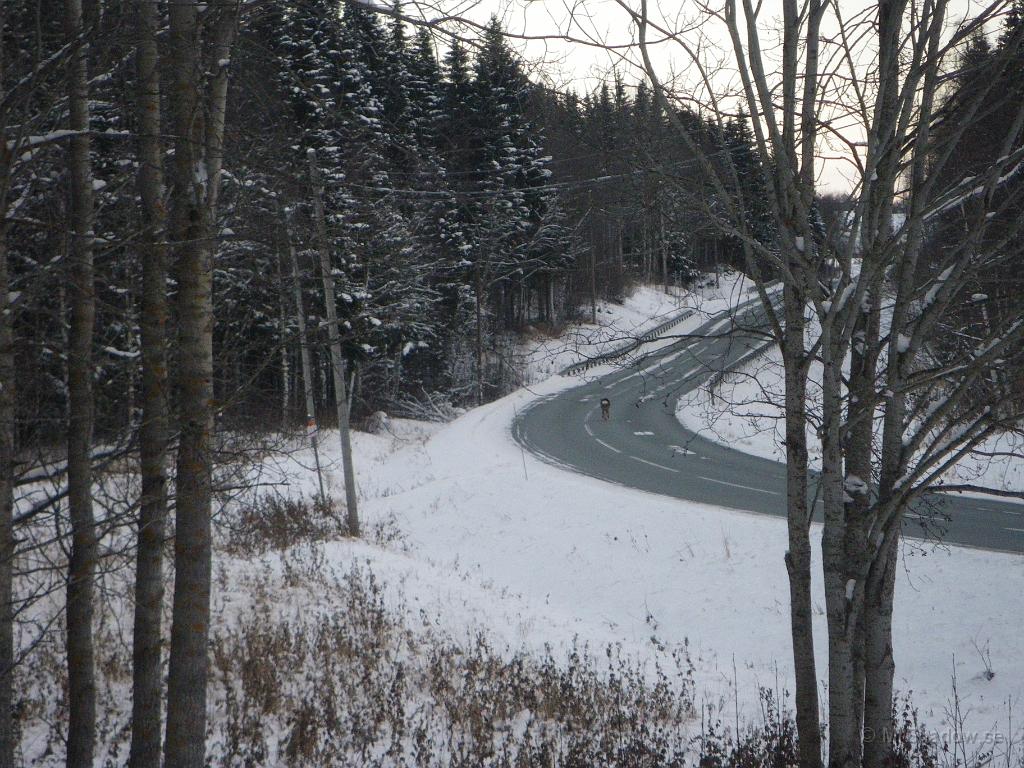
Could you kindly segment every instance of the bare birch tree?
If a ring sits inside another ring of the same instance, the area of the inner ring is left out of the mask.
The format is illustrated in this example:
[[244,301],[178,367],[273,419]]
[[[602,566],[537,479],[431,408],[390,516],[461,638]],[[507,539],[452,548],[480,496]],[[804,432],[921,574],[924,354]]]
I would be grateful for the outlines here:
[[[719,197],[721,231],[742,238],[751,275],[765,261],[784,286],[781,313],[764,300],[784,360],[786,389],[784,406],[789,488],[789,568],[801,764],[820,764],[816,674],[809,614],[809,569],[805,398],[811,361],[822,365],[821,490],[825,520],[822,548],[828,633],[829,766],[884,765],[891,759],[893,671],[891,620],[896,556],[903,514],[957,460],[982,441],[1019,421],[1020,414],[972,392],[972,383],[985,378],[992,365],[1020,364],[1021,323],[995,328],[967,354],[940,365],[932,342],[936,321],[962,291],[968,273],[1005,260],[1011,237],[987,243],[984,233],[998,206],[987,206],[967,223],[964,243],[944,256],[944,268],[928,281],[924,263],[926,237],[935,216],[969,196],[992,203],[995,191],[1021,167],[1020,114],[1004,138],[1000,158],[983,179],[965,178],[941,185],[941,168],[953,151],[957,137],[971,128],[970,113],[939,142],[933,136],[943,76],[960,45],[1003,8],[998,2],[973,19],[954,24],[945,0],[883,2],[847,20],[838,4],[813,0],[783,3],[778,48],[765,52],[767,10],[747,0],[727,0],[719,11],[706,8],[702,20],[723,25],[740,88],[726,101],[696,51],[641,2],[638,10],[622,3],[636,22],[644,68],[667,103],[673,101],[651,60],[647,29],[679,43],[696,67],[708,110],[721,120],[739,102],[750,115],[763,166],[778,237],[775,247],[767,249],[752,236],[735,201],[738,183],[730,163],[705,163]],[[846,247],[832,250],[811,229],[820,155],[825,139],[844,144],[857,175]],[[821,329],[817,338],[806,338],[807,312]],[[897,202],[907,209],[902,223],[893,224]],[[863,65],[865,50],[878,60],[874,66]],[[845,123],[848,134],[835,132],[834,123]],[[821,32],[827,13],[831,34]],[[881,450],[875,448],[881,418]]]
[[157,0],[135,0],[136,111],[138,116],[138,185],[144,225],[142,239],[141,353],[142,359],[142,419],[139,429],[141,492],[137,542],[133,650],[132,738],[129,764],[135,768],[159,765],[161,750],[162,677],[161,652],[162,643],[163,561],[167,500],[167,394],[166,325],[168,316],[166,262],[166,212],[164,195],[159,62],[157,36],[160,24]]
[[97,551],[97,539],[93,509],[91,453],[93,428],[92,349],[95,307],[93,272],[94,217],[89,115],[88,50],[81,0],[64,0],[65,35],[74,52],[69,61],[67,84],[71,135],[69,139],[70,221],[68,250],[69,260],[70,327],[68,345],[68,502],[72,540],[68,572],[66,615],[69,714],[67,756],[67,766],[81,768],[92,767],[95,741],[96,692],[93,635],[94,585]]
[[178,359],[176,376],[180,438],[176,466],[176,502],[175,569],[164,761],[169,768],[201,768],[205,763],[207,658],[210,616],[213,392],[213,238],[222,167],[228,71],[238,8],[225,0],[215,3],[180,2],[169,5],[169,50],[166,70],[171,78],[170,128],[174,138],[174,156],[171,168],[173,190],[170,229],[177,284]]

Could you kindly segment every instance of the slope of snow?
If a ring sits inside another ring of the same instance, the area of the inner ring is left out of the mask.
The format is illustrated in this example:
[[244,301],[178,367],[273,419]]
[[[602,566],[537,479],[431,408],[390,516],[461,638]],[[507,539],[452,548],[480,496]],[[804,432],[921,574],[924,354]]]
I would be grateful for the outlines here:
[[[407,603],[427,612],[458,637],[483,628],[515,649],[570,644],[575,638],[596,645],[613,642],[639,657],[658,656],[664,646],[687,643],[697,670],[698,702],[729,714],[736,702],[743,718],[758,719],[757,686],[791,688],[785,522],[781,520],[664,498],[567,473],[525,454],[512,440],[508,425],[533,400],[571,387],[574,381],[559,377],[472,411],[446,426],[391,438],[391,448],[382,450],[381,438],[358,436],[356,459],[366,524],[396,531],[401,538],[383,549],[358,542],[340,542],[330,546],[330,557],[339,563],[364,558],[391,583],[404,585]],[[943,731],[954,669],[964,707],[970,709],[973,727],[984,730],[1005,715],[1005,702],[1024,695],[1024,658],[1019,653],[1019,619],[1024,609],[1024,558],[959,548],[907,549],[902,556],[895,627],[898,688],[912,694],[926,723]],[[312,492],[314,480],[289,460],[278,468],[292,480],[291,491]],[[815,584],[820,671],[824,682],[824,617],[820,583]],[[326,439],[336,499],[340,484],[333,439]],[[986,680],[982,649],[989,653],[995,678]]]
[[668,294],[657,286],[641,286],[621,303],[602,302],[597,305],[597,325],[587,322],[571,325],[556,337],[535,336],[523,345],[520,351],[521,367],[526,371],[524,384],[530,385],[558,373],[571,364],[597,356],[625,346],[649,330],[689,310],[695,310],[696,316],[706,319],[707,315],[751,297],[752,285],[741,273],[725,273],[716,280],[713,275],[703,279],[696,290],[671,288]]
[[[705,385],[678,400],[676,415],[683,425],[707,438],[757,456],[785,462],[783,409],[784,381],[781,357],[778,347],[772,346],[760,357],[728,375],[712,389]],[[944,482],[952,484],[970,484],[1011,491],[1024,491],[1024,438],[1011,432],[986,441],[944,475]],[[808,403],[812,421],[820,412],[821,364],[813,363],[810,370]],[[820,469],[820,445],[811,425],[807,432],[810,463],[813,469]]]
[[[286,552],[244,559],[217,555],[213,603],[218,629],[230,633],[268,599],[280,615],[309,617],[340,610],[330,576],[295,586],[303,568],[322,574],[370,571],[382,586],[389,608],[407,623],[459,640],[469,649],[481,632],[498,651],[543,654],[550,648],[555,659],[582,645],[598,655],[609,647],[652,668],[683,648],[694,664],[695,700],[703,717],[755,725],[763,719],[758,687],[773,689],[791,707],[792,671],[785,555],[787,538],[784,520],[652,495],[564,471],[527,454],[511,439],[510,424],[532,401],[571,389],[578,380],[557,375],[441,425],[393,419],[385,435],[354,434],[354,450],[364,539],[299,545]],[[993,733],[1006,738],[1007,703],[1024,697],[1024,657],[1020,653],[1019,624],[1024,611],[1024,558],[963,548],[920,549],[909,545],[901,554],[894,632],[898,690],[909,695],[941,747],[953,730],[949,712],[954,673],[966,728],[980,740]],[[261,492],[310,497],[318,489],[311,450],[300,443],[268,453],[257,469]],[[333,499],[344,499],[337,433],[325,432],[320,443],[327,489]],[[748,297],[743,285],[726,281],[694,301],[704,310],[722,309]],[[825,684],[825,619],[816,540],[814,599],[819,678]],[[25,748],[39,755],[46,749],[43,725],[25,737]],[[104,696],[116,709],[128,702],[126,677]],[[674,330],[685,334],[707,319],[698,311]],[[127,610],[115,624],[131,626]],[[574,357],[563,349],[565,365]]]

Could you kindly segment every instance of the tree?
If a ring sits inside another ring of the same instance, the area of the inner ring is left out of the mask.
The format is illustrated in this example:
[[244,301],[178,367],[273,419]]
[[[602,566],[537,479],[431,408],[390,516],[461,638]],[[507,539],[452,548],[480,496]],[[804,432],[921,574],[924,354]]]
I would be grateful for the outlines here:
[[[13,342],[11,300],[7,245],[7,222],[16,148],[5,140],[0,145],[0,768],[14,768],[16,747],[15,738],[13,677],[15,664],[13,579],[15,544],[13,524],[13,496],[15,436],[15,412]],[[0,6],[0,94],[8,98],[5,43],[7,34],[6,6]],[[0,136],[8,136],[8,111],[0,111]]]
[[95,742],[96,692],[93,636],[94,592],[93,584],[97,555],[97,541],[93,509],[91,456],[93,431],[92,350],[95,309],[93,277],[93,251],[94,225],[92,165],[90,155],[90,117],[87,61],[88,50],[81,0],[64,0],[66,40],[75,49],[68,72],[68,100],[70,108],[69,170],[70,192],[69,286],[71,298],[68,362],[68,503],[72,532],[72,545],[69,563],[66,609],[69,714],[67,760],[69,767],[84,768],[92,765]]
[[[168,71],[171,81],[170,127],[175,139],[171,169],[172,187],[170,229],[177,284],[178,357],[177,368],[179,443],[176,465],[176,499],[175,572],[168,685],[167,724],[164,758],[168,768],[200,768],[204,766],[211,564],[213,377],[212,320],[213,232],[221,179],[228,72],[236,19],[236,7],[224,0],[210,5],[201,25],[197,3],[179,3],[170,5]],[[212,67],[212,78],[206,75],[207,67]]]
[[311,189],[314,203],[320,258],[321,277],[323,282],[331,358],[331,367],[338,418],[338,425],[342,456],[346,498],[346,522],[349,535],[358,537],[360,533],[355,480],[350,439],[349,416],[350,410],[348,392],[349,386],[346,382],[347,370],[342,355],[339,321],[337,317],[334,282],[334,272],[331,266],[328,240],[322,201],[323,190],[315,150],[311,148],[308,153]]
[[163,151],[158,46],[159,15],[156,0],[140,0],[136,5],[136,101],[138,129],[138,185],[144,223],[142,239],[143,282],[141,302],[142,420],[139,428],[141,487],[137,550],[133,650],[132,738],[129,764],[134,768],[159,765],[161,751],[162,695],[162,607],[164,590],[163,551],[166,527],[168,414],[166,344],[167,305],[166,218],[163,177]]

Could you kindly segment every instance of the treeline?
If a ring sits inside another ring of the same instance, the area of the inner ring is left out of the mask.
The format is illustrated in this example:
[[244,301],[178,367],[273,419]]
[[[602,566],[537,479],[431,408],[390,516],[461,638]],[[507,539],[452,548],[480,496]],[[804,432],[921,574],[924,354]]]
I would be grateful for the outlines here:
[[[772,242],[771,218],[748,122],[742,113],[720,123],[680,108],[671,117],[643,84],[628,85],[617,75],[591,93],[559,92],[530,81],[495,20],[472,49],[455,42],[439,49],[427,29],[416,30],[354,2],[294,0],[262,6],[242,19],[230,61],[206,62],[229,70],[223,174],[218,211],[214,282],[216,395],[224,419],[236,425],[297,423],[305,414],[294,281],[299,282],[318,410],[331,414],[333,399],[318,248],[329,251],[345,357],[355,373],[354,409],[363,414],[426,400],[458,406],[480,402],[505,392],[515,380],[513,352],[519,330],[538,323],[555,328],[569,319],[591,315],[599,299],[620,299],[636,281],[672,283],[725,264],[748,269],[701,166],[672,124],[680,120],[705,156],[728,165],[751,230],[763,242]],[[7,216],[16,363],[19,372],[18,429],[26,444],[52,444],[67,411],[66,381],[68,208],[66,149],[58,133],[67,122],[60,67],[45,68],[66,44],[59,2],[7,3],[4,52],[8,83],[30,71],[40,72],[30,92],[8,98],[9,137],[27,126],[40,138],[9,182],[13,209]],[[87,4],[93,169],[97,216],[95,380],[97,435],[116,437],[138,421],[141,355],[139,230],[132,16],[128,3]],[[957,78],[958,93],[970,93],[970,77],[1020,78],[1010,71],[992,74],[1003,58],[979,36]],[[956,173],[995,159],[998,149],[980,129],[958,139]],[[311,151],[323,179],[323,243],[314,217]],[[1003,104],[985,107],[986,121],[1012,119],[1012,87]],[[997,296],[1014,284],[1000,276],[976,292]],[[833,200],[831,221],[842,223],[843,202]]]
[[[949,255],[965,250],[996,254],[963,284],[954,310],[944,321],[939,349],[951,356],[970,350],[972,342],[1019,320],[1024,277],[1024,163],[1018,162],[990,193],[976,182],[1003,157],[1015,155],[1023,144],[1021,105],[1024,101],[1024,52],[1020,43],[1024,26],[1024,4],[1019,0],[1011,6],[996,37],[976,33],[961,56],[935,130],[949,155],[937,183],[960,187],[945,206],[929,236],[928,246],[939,271]],[[987,393],[1010,374],[1005,371],[993,372],[989,382],[978,382],[976,388]],[[1024,398],[1024,379],[1011,385]]]
[[[635,280],[673,282],[731,259],[730,244],[708,219],[708,199],[696,161],[644,86],[629,88],[618,78],[591,94],[561,93],[531,82],[494,19],[472,50],[455,41],[439,51],[426,28],[412,34],[404,24],[352,3],[307,0],[278,4],[256,15],[240,37],[233,67],[225,212],[231,234],[221,250],[218,324],[225,351],[231,338],[245,340],[223,364],[225,392],[239,392],[247,381],[258,382],[259,396],[243,394],[251,415],[262,420],[266,404],[281,402],[284,413],[296,414],[299,363],[293,308],[282,300],[291,277],[280,256],[294,246],[309,328],[324,328],[324,311],[314,269],[317,232],[307,163],[313,149],[324,178],[325,231],[338,289],[346,358],[355,368],[355,406],[361,413],[426,400],[456,405],[479,403],[509,390],[516,378],[513,354],[518,331],[532,324],[554,328],[603,299],[620,299]],[[756,160],[742,116],[721,130],[681,111],[689,126],[699,125],[707,144],[730,150],[757,187]],[[320,399],[332,398],[322,332],[312,340]],[[751,195],[751,206],[763,205],[763,196]]]
[[[561,93],[531,82],[495,20],[472,49],[457,43],[438,48],[427,30],[412,30],[354,2],[296,0],[263,5],[241,23],[230,60],[204,63],[229,70],[229,88],[214,259],[215,389],[223,419],[237,426],[294,423],[304,416],[298,321],[292,286],[299,280],[318,408],[329,415],[333,399],[318,248],[329,250],[345,357],[355,374],[354,408],[361,414],[427,400],[459,406],[480,402],[507,391],[515,380],[513,353],[517,333],[530,324],[556,327],[603,299],[620,299],[636,280],[670,283],[739,258],[733,245],[716,229],[699,166],[645,86],[629,87],[618,77],[592,94]],[[139,256],[133,15],[128,4],[105,3],[86,22],[89,46],[97,235],[95,360],[96,434],[112,437],[132,428],[138,417],[141,270]],[[67,407],[65,372],[67,208],[65,147],[56,139],[34,151],[29,171],[13,180],[17,214],[9,218],[8,240],[16,289],[15,342],[21,380],[18,421],[28,443],[45,443],[57,435]],[[41,66],[65,44],[59,3],[12,3],[5,28],[8,71]],[[756,161],[742,116],[721,130],[688,112],[677,113],[712,146],[730,150],[756,188]],[[40,130],[65,124],[59,70],[31,95]],[[324,233],[318,235],[310,161],[313,152],[323,181]],[[763,195],[750,195],[751,206],[763,205]]]

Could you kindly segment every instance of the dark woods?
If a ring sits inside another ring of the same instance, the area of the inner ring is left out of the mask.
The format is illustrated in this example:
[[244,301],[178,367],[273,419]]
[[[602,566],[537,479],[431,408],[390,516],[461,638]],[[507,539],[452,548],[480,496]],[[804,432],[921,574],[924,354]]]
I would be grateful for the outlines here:
[[[265,3],[242,19],[230,60],[205,62],[230,72],[222,177],[214,238],[214,382],[221,420],[240,426],[296,423],[305,416],[289,249],[296,251],[320,409],[329,414],[332,393],[307,152],[315,149],[323,176],[326,223],[346,357],[356,369],[354,407],[361,414],[430,396],[456,406],[504,393],[515,379],[512,354],[516,333],[531,324],[555,328],[602,298],[620,299],[635,281],[674,282],[739,257],[707,217],[697,170],[646,89],[615,80],[591,94],[560,93],[530,81],[495,21],[477,48],[437,47],[427,31],[412,32],[350,2],[336,15],[330,2]],[[96,434],[113,440],[136,422],[140,405],[141,243],[146,226],[138,206],[133,15],[128,4],[107,3],[83,31],[90,41],[92,158],[96,204]],[[19,431],[25,444],[45,443],[58,433],[66,407],[65,350],[69,296],[63,256],[69,246],[65,142],[54,140],[34,150],[11,180],[8,233],[19,380]],[[7,4],[8,84],[57,55],[49,73],[22,105],[31,115],[12,115],[11,129],[41,134],[64,128],[60,15],[28,2]],[[756,185],[756,161],[742,115],[720,132],[710,124],[700,126],[708,144],[727,146]]]

